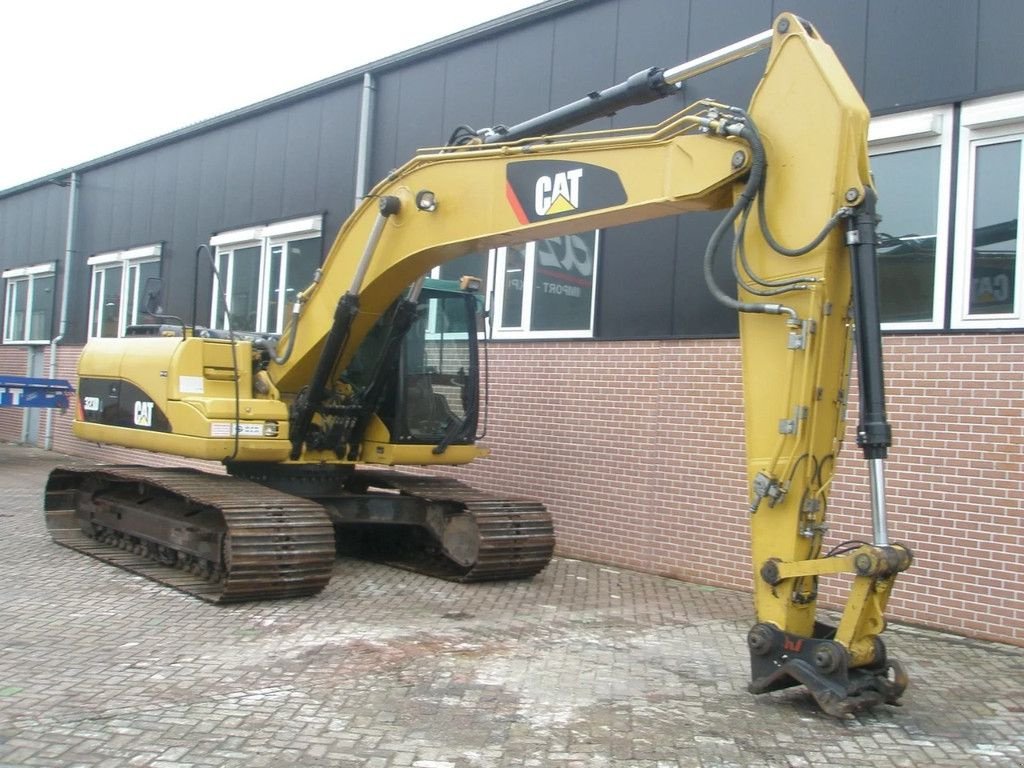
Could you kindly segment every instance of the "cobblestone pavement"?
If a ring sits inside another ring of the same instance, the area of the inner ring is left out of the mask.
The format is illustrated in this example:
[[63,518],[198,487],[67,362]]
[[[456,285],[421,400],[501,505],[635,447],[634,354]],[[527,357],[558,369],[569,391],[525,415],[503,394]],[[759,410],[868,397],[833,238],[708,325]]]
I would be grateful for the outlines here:
[[559,558],[532,581],[468,586],[450,584],[377,565],[339,558],[330,587],[314,599],[216,608],[50,543],[42,522],[41,495],[45,475],[59,457],[32,449],[0,446],[0,766],[341,766],[439,768],[526,766],[665,768],[685,766],[1024,766],[1024,649],[897,626],[888,631],[890,651],[905,662],[912,679],[901,708],[883,707],[841,722],[822,715],[807,694],[796,689],[758,698],[746,693],[745,633],[752,621],[749,595]]

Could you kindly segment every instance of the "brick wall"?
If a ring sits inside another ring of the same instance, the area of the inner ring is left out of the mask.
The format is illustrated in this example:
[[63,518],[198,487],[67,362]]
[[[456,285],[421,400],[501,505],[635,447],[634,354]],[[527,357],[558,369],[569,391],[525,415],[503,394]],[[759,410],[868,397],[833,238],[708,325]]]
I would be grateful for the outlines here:
[[[556,518],[559,554],[705,583],[748,589],[751,577],[747,524],[739,345],[737,341],[549,342],[490,345],[491,401],[486,441],[494,456],[457,472],[477,486],[544,499]],[[891,538],[912,546],[917,562],[899,580],[889,609],[891,618],[1024,646],[1024,335],[887,336],[885,343],[887,385],[895,442],[887,469]],[[850,409],[850,430],[829,501],[829,545],[851,538],[871,538],[866,469],[852,438],[856,400]],[[70,414],[56,417],[55,450],[112,461],[161,462],[161,456],[83,444],[69,435]],[[823,579],[822,600],[835,605],[841,578]],[[71,377],[76,350],[62,351],[59,376]],[[0,417],[0,440],[16,439],[4,417]]]
[[[670,341],[634,343],[556,343],[492,346],[492,411],[488,441],[496,455],[464,471],[479,486],[537,495],[547,502],[557,519],[560,554],[712,584],[748,589],[751,577],[747,526],[739,347],[736,341]],[[1024,337],[1017,335],[886,336],[885,347],[889,408],[896,441],[887,466],[890,535],[914,549],[916,564],[899,579],[889,610],[892,618],[1024,646]],[[848,538],[871,538],[867,470],[852,436],[857,414],[854,391],[847,438],[830,500],[828,547]],[[841,576],[822,580],[822,599],[831,605],[843,597]]]
[[[11,375],[26,376],[28,360],[26,347],[0,345],[0,372]],[[24,414],[23,409],[12,407],[0,407],[0,439],[11,442],[20,442],[22,434]]]

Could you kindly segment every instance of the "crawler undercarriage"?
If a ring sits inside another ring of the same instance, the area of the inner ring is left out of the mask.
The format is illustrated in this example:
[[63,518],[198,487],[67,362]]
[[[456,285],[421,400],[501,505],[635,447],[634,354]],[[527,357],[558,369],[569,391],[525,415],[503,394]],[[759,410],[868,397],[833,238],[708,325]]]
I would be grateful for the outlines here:
[[49,477],[45,504],[47,525],[55,542],[211,602],[222,603],[315,595],[330,579],[337,546],[346,552],[364,552],[398,566],[440,577],[463,582],[530,577],[543,569],[552,556],[554,538],[550,515],[539,502],[497,499],[453,480],[383,472],[351,473],[347,485],[328,495],[322,487],[314,500],[237,477],[216,476],[188,469],[137,466],[67,467],[56,468]]

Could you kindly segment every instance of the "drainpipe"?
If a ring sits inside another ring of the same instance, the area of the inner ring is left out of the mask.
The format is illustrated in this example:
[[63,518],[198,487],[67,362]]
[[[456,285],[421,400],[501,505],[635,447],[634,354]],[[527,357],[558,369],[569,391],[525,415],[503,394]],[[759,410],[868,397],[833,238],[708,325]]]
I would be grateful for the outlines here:
[[375,85],[372,73],[368,71],[364,73],[357,154],[357,162],[355,184],[355,206],[358,207],[362,201],[367,191],[367,181],[371,148],[371,138],[370,133],[374,120],[374,101]]
[[[68,321],[68,307],[72,261],[75,250],[75,232],[78,203],[79,174],[72,171],[69,182],[69,188],[65,254],[63,269],[59,328],[58,335],[50,342],[50,361],[49,378],[56,378],[57,366],[57,346],[65,337]],[[45,450],[52,450],[53,432],[53,409],[47,409],[44,444]]]

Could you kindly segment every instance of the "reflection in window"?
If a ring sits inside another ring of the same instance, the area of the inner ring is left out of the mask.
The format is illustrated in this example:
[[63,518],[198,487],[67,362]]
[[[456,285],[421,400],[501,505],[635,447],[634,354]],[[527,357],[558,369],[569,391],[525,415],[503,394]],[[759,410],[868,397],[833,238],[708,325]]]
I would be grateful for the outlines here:
[[28,301],[30,281],[27,279],[8,281],[6,305],[7,311],[5,326],[5,341],[22,341],[26,339],[26,316]]
[[1020,140],[976,146],[975,175],[971,247],[969,314],[1001,314],[1012,313],[1014,309],[1014,291],[1017,251],[1017,224],[1019,205],[1021,146]]
[[227,312],[230,318],[230,328],[237,331],[247,330],[252,331],[257,329],[257,309],[261,250],[260,246],[236,248],[229,255],[226,281],[229,287],[227,294]]
[[93,275],[95,304],[93,308],[94,326],[93,324],[94,336],[110,338],[116,338],[119,334],[119,324],[121,305],[120,301],[123,272],[123,267],[119,264],[99,268],[94,266]]
[[52,264],[8,270],[2,274],[5,280],[3,338],[4,343],[48,342],[51,338],[55,288],[55,277]]
[[148,280],[160,278],[160,262],[155,260],[137,262],[129,262],[127,271],[125,310],[126,308],[125,326],[137,324],[146,319],[146,309],[144,305],[146,284]]
[[322,250],[321,223],[318,217],[284,222],[219,234],[210,241],[216,248],[216,261],[219,278],[215,277],[212,301],[211,324],[217,329],[228,329],[228,320],[233,331],[281,334],[288,324],[294,302],[298,295],[310,285],[321,262]]
[[470,276],[475,277],[486,283],[488,271],[488,254],[472,253],[448,262],[439,267],[437,275],[438,279],[459,281],[463,276]]
[[157,244],[122,251],[99,254],[88,258],[87,263],[91,268],[91,281],[89,315],[89,337],[114,338],[125,335],[127,327],[147,320],[144,304],[146,280],[159,277],[161,245]]
[[590,330],[594,267],[594,239],[592,234],[587,236],[573,235],[536,242],[535,258],[532,324],[534,330]]
[[281,267],[282,281],[279,288],[280,304],[280,315],[270,314],[271,327],[276,323],[276,332],[282,332],[287,318],[298,295],[310,285],[321,262],[322,243],[320,238],[307,238],[301,240],[291,241],[286,244],[286,257]]
[[495,249],[486,254],[473,253],[447,263],[431,272],[434,277],[453,280],[467,274],[485,279],[487,306],[491,316],[491,326],[496,338],[576,338],[592,336],[594,292],[598,245],[597,231],[582,233]]
[[940,166],[940,146],[929,147],[874,155],[871,162],[882,218],[879,229],[878,266],[882,322],[931,321],[933,316],[936,262],[936,243]]
[[498,327],[505,329],[517,329],[522,328],[523,318],[523,303],[526,263],[526,251],[525,246],[513,246],[506,249],[501,287],[502,295],[502,311]]

